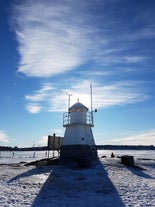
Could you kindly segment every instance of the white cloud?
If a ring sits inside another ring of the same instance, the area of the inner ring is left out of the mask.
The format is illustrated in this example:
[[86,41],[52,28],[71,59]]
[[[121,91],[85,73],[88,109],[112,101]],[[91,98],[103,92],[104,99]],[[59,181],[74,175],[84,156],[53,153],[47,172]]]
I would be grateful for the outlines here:
[[[146,94],[146,91],[139,89],[142,84],[141,82],[133,81],[130,82],[128,81],[124,82],[120,82],[114,83],[107,85],[101,85],[97,83],[93,83],[93,102],[94,108],[98,108],[97,109],[111,106],[116,105],[120,105],[131,104],[147,100],[150,96]],[[91,103],[90,98],[90,82],[88,81],[84,81],[74,85],[71,88],[60,91],[55,97],[51,99],[51,106],[50,110],[53,111],[57,110],[60,111],[64,111],[67,107],[67,93],[72,94],[70,103],[71,105],[75,103],[78,100],[90,108]],[[64,104],[65,99],[66,100],[66,104]]]
[[7,143],[5,144],[9,143],[9,138],[4,131],[0,130],[0,142]]
[[63,136],[64,134],[64,130],[63,132],[62,128],[57,128],[55,129],[51,129],[50,131],[50,135],[56,134],[56,136]]
[[145,58],[141,56],[127,56],[122,58],[128,63],[138,63],[144,61]]
[[125,137],[114,139],[112,140],[113,144],[124,145],[155,145],[155,129],[153,129],[151,130],[145,131],[133,134],[132,136]]
[[54,87],[49,83],[45,83],[41,88],[40,90],[34,91],[35,92],[31,95],[27,95],[26,94],[25,99],[32,102],[40,101],[44,101],[46,98],[47,97],[49,96],[52,90],[54,90]]
[[[47,111],[53,112],[60,111],[66,111],[68,107],[68,95],[66,94],[71,94],[70,99],[70,105],[75,104],[78,100],[88,107],[91,108],[90,89],[90,82],[86,80],[77,83],[72,85],[70,88],[62,89],[52,87],[46,84],[41,87],[42,88],[29,95],[24,96],[28,102],[25,108],[31,113],[38,113],[43,109]],[[102,85],[96,82],[93,83],[93,106],[98,109],[116,105],[120,105],[131,104],[143,101],[149,99],[149,95],[147,95],[147,91],[141,88],[143,84],[142,82],[134,81],[128,81],[124,82],[118,82],[107,85]]]
[[26,109],[31,113],[36,114],[34,113],[38,113],[43,109],[43,105],[42,107],[41,102],[48,102],[49,97],[51,96],[52,92],[54,89],[54,88],[50,83],[46,83],[42,85],[42,87],[38,90],[33,92],[32,94],[28,95],[25,96],[25,100],[29,101],[28,102],[26,105]]
[[117,82],[112,84],[106,85],[98,85],[95,87],[94,88],[94,104],[97,108],[106,107],[114,105],[118,105],[131,104],[138,102],[144,101],[148,99],[149,97],[150,96],[146,94],[146,91],[141,90],[140,87],[143,84],[137,81],[123,81],[121,82]]
[[30,103],[26,105],[26,110],[33,114],[39,113],[41,111],[42,107],[43,106],[36,104],[38,103]]
[[[119,64],[121,63],[123,65],[130,64],[141,63],[147,60],[148,58],[144,56],[140,56],[134,55],[132,56],[129,52],[129,55],[125,56],[123,54],[124,51],[130,46],[126,45],[126,47],[123,47],[123,45],[119,51],[118,49],[118,53],[116,49],[111,49],[109,53],[109,49],[104,48],[103,51],[97,53],[95,57],[94,55],[93,59],[95,59],[95,61],[105,66],[110,66],[115,64]],[[114,46],[108,45],[108,47],[112,47]],[[116,70],[116,67],[115,68]]]
[[[117,10],[120,6],[120,1],[112,1],[115,9],[105,1],[80,1],[63,0],[57,1],[43,0],[34,1],[28,0],[26,1],[22,1],[22,3],[14,6],[14,13],[13,18],[15,31],[19,45],[18,49],[20,56],[20,62],[18,71],[23,73],[28,76],[43,77],[47,77],[66,72],[72,70],[89,61],[92,61],[101,65],[110,65],[120,63],[129,64],[139,63],[147,59],[148,53],[145,53],[146,49],[142,47],[143,51],[138,51],[140,41],[151,38],[153,37],[154,31],[150,18],[144,18],[141,12],[137,10],[136,14],[133,13],[137,25],[143,21],[147,24],[137,29],[133,28],[132,20],[127,27],[122,17],[123,13]],[[144,55],[139,55],[139,53]]]
[[42,136],[40,140],[38,141],[38,145],[44,146],[48,146],[47,145],[48,136]]
[[85,27],[84,21],[86,21],[86,18],[83,18],[84,13],[81,14],[81,12],[77,13],[77,9],[73,2],[66,1],[62,1],[57,4],[51,1],[46,0],[44,1],[27,1],[20,5],[15,5],[14,19],[16,22],[16,33],[17,39],[19,43],[19,52],[21,57],[20,62],[19,71],[29,76],[43,77],[47,77],[56,74],[62,73],[71,69],[85,62],[88,56],[89,49],[92,44],[92,39],[89,37],[93,31],[89,26]]

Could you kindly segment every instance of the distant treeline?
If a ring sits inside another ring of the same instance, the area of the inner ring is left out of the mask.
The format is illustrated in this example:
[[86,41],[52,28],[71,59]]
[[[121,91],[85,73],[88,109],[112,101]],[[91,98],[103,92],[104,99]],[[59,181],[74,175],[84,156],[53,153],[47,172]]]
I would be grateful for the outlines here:
[[103,149],[108,150],[155,150],[155,146],[151,145],[147,146],[143,145],[97,145],[97,149],[101,150],[105,150]]
[[48,150],[48,147],[47,146],[39,147],[28,147],[18,148],[17,146],[13,147],[4,146],[0,146],[0,151],[39,151]]
[[[100,150],[155,150],[155,146],[151,145],[147,146],[141,145],[132,146],[134,145],[96,145],[97,149]],[[48,150],[48,147],[47,146],[39,147],[28,147],[18,148],[17,146],[13,147],[5,146],[0,146],[0,151],[39,151]]]

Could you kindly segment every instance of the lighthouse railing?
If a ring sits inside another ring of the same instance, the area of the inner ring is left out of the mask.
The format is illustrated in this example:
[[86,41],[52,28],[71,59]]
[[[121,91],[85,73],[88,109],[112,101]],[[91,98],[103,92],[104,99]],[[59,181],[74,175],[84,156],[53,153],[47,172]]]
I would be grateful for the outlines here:
[[66,127],[67,125],[78,124],[84,124],[88,125],[92,127],[94,126],[93,114],[94,113],[89,111],[85,113],[78,113],[78,117],[74,116],[73,116],[72,112],[67,112],[63,114],[63,126]]

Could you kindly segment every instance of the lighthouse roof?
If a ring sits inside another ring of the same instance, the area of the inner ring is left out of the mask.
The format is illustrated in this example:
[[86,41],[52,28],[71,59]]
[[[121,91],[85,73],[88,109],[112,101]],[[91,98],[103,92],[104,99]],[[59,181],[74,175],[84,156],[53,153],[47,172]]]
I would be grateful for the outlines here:
[[69,111],[77,111],[75,110],[80,111],[88,111],[88,108],[86,106],[79,102],[76,103],[69,108]]

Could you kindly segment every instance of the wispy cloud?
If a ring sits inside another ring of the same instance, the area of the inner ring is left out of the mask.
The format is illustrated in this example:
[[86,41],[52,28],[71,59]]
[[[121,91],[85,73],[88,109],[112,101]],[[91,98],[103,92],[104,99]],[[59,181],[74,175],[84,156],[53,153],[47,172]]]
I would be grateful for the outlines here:
[[128,63],[137,63],[142,62],[146,59],[144,57],[140,56],[127,56],[122,58]]
[[[123,82],[113,83],[108,85],[104,85],[104,86],[97,83],[93,83],[93,99],[94,107],[100,109],[98,108],[103,108],[111,106],[118,105],[132,104],[138,102],[144,101],[148,99],[150,95],[147,95],[145,91],[139,89],[141,84],[140,82],[134,81],[128,82],[130,81],[125,81],[127,82]],[[84,104],[89,107],[90,107],[90,90],[89,85],[90,87],[90,82],[88,81],[83,81],[78,84],[74,85],[73,85],[69,88],[62,91],[56,96],[54,100],[51,100],[51,111],[55,111],[57,109],[65,111],[64,110],[64,94],[68,94],[66,93],[72,94],[71,99],[71,104],[74,104],[78,99]]]
[[0,130],[0,142],[8,144],[9,142],[9,138],[4,131]]
[[[90,100],[90,82],[86,80],[84,81],[79,81],[79,83],[75,84],[67,88],[63,89],[55,88],[48,88],[48,90],[44,90],[44,86],[39,90],[34,92],[33,95],[26,95],[26,98],[29,102],[27,106],[27,110],[31,113],[37,113],[43,108],[47,111],[66,111],[67,109],[68,99],[67,94],[71,94],[70,100],[70,104],[74,104],[78,100],[84,104],[88,107],[92,106],[91,105]],[[103,86],[96,82],[93,83],[93,102],[95,108],[102,108],[116,105],[120,105],[131,104],[147,100],[149,97],[146,90],[140,89],[143,83],[135,81],[130,81],[122,82],[118,82],[109,84]]]
[[26,108],[26,110],[33,114],[39,113],[41,111],[42,107],[42,106],[37,103],[28,103],[25,108]]
[[[124,24],[122,16],[124,13],[119,10],[119,15],[117,12],[119,5],[119,1],[113,1],[113,5],[117,9],[113,9],[106,1],[81,1],[61,0],[57,2],[48,0],[42,1],[43,0],[33,1],[28,0],[22,2],[22,3],[14,6],[13,18],[15,23],[14,26],[19,46],[20,62],[18,71],[23,73],[28,76],[43,77],[47,77],[63,73],[76,68],[80,65],[84,64],[88,61],[92,60],[99,64],[108,65],[115,63],[135,63],[145,61],[145,55],[139,55],[135,49],[131,51],[136,45],[137,40],[152,38],[154,30],[150,22],[138,30],[133,28],[133,23],[132,21],[127,24]],[[136,22],[141,21],[141,13],[135,13]],[[127,51],[127,55],[123,54]],[[127,9],[128,7],[121,9]]]
[[42,103],[40,102],[48,102],[48,100],[50,97],[54,88],[50,83],[46,83],[42,85],[41,89],[38,90],[33,92],[32,94],[28,95],[25,96],[25,100],[29,103],[26,104],[26,109],[31,113],[35,114],[39,112],[44,108]]
[[52,1],[44,0],[46,1],[34,1],[36,2],[29,1],[25,1],[25,3],[15,6],[14,18],[16,23],[16,33],[17,39],[19,43],[19,52],[21,57],[20,62],[19,71],[29,76],[46,77],[64,72],[70,70],[79,65],[85,62],[88,57],[88,54],[92,41],[90,37],[93,32],[92,28],[88,26],[85,27],[85,23],[83,17],[84,13],[79,12],[77,14],[77,9],[73,2],[67,1],[62,1],[55,3]]
[[[57,111],[65,111],[64,99],[67,104],[67,97],[66,93],[72,93],[71,101],[77,101],[78,97],[85,105],[90,105],[89,84],[85,79],[98,80],[94,82],[94,107],[100,108],[115,105],[134,103],[145,100],[150,97],[147,95],[145,90],[140,89],[141,83],[136,81],[129,82],[125,80],[120,82],[115,82],[107,84],[103,83],[99,76],[116,74],[116,71],[120,73],[119,66],[124,69],[121,73],[131,72],[138,69],[130,65],[139,64],[148,60],[145,46],[142,52],[135,49],[137,46],[137,40],[147,39],[152,38],[154,30],[149,22],[138,29],[133,28],[133,21],[136,17],[136,25],[143,17],[139,11],[134,8],[129,24],[124,23],[124,9],[128,9],[127,5],[120,10],[114,9],[119,7],[119,1],[112,1],[112,4],[107,3],[107,1],[81,1],[61,0],[58,2],[48,0],[42,1],[43,0],[33,1],[28,0],[14,6],[13,20],[15,21],[14,27],[19,45],[18,49],[20,56],[20,61],[18,71],[23,73],[28,76],[41,77],[50,77],[66,73],[70,77],[67,77],[68,80],[73,79],[75,80],[72,85],[68,83],[61,89],[58,87],[53,88],[56,80],[52,80],[53,85],[41,86],[41,88],[25,96],[27,102],[26,109],[31,113],[37,113],[42,110]],[[93,63],[89,73],[85,73],[85,67],[89,62]],[[145,30],[145,35],[140,35],[140,33]],[[77,72],[80,74],[80,78],[76,77]],[[78,70],[80,66],[84,66],[83,69]]]
[[120,81],[122,82],[117,82],[112,84],[106,85],[96,85],[98,86],[94,88],[95,92],[94,97],[94,103],[96,106],[97,107],[106,107],[114,105],[118,105],[131,104],[138,102],[144,101],[150,98],[147,94],[146,88],[145,91],[144,91],[139,88],[143,85],[141,82],[135,81]]
[[155,145],[155,129],[150,130],[146,131],[145,131],[133,134],[132,136],[117,138],[118,139],[114,139],[111,141],[115,144],[122,145]]
[[50,96],[51,91],[55,89],[54,88],[50,83],[45,83],[41,88],[40,90],[34,91],[35,92],[31,95],[26,95],[25,98],[27,100],[32,101],[30,102],[34,101],[32,102],[40,101],[44,101],[46,97]]

